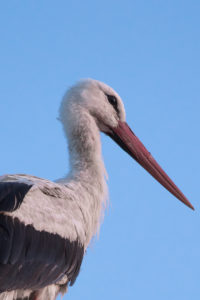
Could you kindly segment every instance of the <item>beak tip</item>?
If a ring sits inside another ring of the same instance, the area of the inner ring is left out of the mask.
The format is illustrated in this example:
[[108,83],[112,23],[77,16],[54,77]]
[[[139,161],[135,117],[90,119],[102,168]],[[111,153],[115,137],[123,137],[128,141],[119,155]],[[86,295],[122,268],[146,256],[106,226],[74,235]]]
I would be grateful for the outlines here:
[[182,194],[184,196],[180,198],[177,198],[182,201],[185,205],[194,211],[195,209],[193,206],[186,197]]
[[195,209],[191,203],[187,200],[188,201],[183,203],[186,204],[188,207],[194,211],[195,211]]
[[194,212],[195,210],[195,209],[191,204],[191,207],[190,207]]

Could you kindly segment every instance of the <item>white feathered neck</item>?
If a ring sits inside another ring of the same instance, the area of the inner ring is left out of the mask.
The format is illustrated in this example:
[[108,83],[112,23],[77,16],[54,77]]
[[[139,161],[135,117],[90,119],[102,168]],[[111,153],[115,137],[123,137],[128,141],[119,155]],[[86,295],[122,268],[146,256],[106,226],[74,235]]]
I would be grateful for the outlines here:
[[86,244],[88,244],[93,236],[98,232],[101,218],[104,210],[107,198],[107,186],[105,180],[107,176],[102,158],[100,134],[99,129],[93,116],[85,109],[81,106],[77,105],[76,101],[73,103],[67,94],[62,101],[60,111],[60,117],[68,143],[70,168],[69,174],[64,178],[58,181],[61,183],[67,185],[70,189],[74,191],[74,196],[81,207],[82,211],[86,214],[85,218],[87,222],[85,230],[86,240]]

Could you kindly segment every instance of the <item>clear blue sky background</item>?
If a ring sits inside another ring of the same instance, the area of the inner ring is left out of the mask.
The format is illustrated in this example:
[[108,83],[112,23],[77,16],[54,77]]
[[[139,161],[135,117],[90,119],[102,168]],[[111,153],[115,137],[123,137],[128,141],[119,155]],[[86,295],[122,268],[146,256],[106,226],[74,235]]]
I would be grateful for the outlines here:
[[200,106],[200,1],[171,0],[167,1],[140,0],[134,1],[85,0],[35,1],[5,1],[0,3],[0,110],[1,114],[0,123],[1,154],[0,173],[27,173],[53,180],[65,174],[68,170],[67,148],[60,125],[56,118],[61,97],[68,87],[80,78],[90,77],[104,81],[116,89],[124,101],[127,113],[127,121],[153,155],[195,206],[195,212],[184,206],[163,188],[125,153],[106,137],[102,137],[103,145],[103,153],[109,177],[110,202],[101,231],[99,239],[93,242],[85,257],[80,274],[75,284],[64,298],[74,300],[82,299],[93,300],[107,299],[168,300],[200,300],[200,192],[199,188],[200,168],[199,112]]

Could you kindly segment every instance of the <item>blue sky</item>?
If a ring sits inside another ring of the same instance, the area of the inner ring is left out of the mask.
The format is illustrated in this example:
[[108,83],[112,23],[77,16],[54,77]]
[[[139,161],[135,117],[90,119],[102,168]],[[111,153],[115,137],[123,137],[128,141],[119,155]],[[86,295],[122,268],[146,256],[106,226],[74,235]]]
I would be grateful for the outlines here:
[[9,173],[27,173],[53,180],[62,176],[68,171],[68,161],[66,143],[59,123],[56,119],[60,100],[66,89],[80,78],[91,77],[105,82],[117,90],[125,104],[128,123],[161,165],[189,199],[196,208],[195,213],[183,205],[164,189],[125,153],[106,137],[102,136],[104,158],[109,176],[110,205],[100,232],[100,237],[94,241],[88,250],[78,279],[64,299],[78,299],[97,300],[101,299],[174,300],[198,300],[200,293],[200,193],[199,189],[200,167],[199,113],[200,109],[200,38],[200,1],[165,1],[127,1],[87,1],[30,1],[2,1],[0,12],[0,83],[0,121],[1,155],[0,174]]

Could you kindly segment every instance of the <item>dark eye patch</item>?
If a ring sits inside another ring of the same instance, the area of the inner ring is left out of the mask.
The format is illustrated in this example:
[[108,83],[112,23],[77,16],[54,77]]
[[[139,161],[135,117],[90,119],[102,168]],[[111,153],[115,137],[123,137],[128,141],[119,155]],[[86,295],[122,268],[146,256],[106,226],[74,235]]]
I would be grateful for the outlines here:
[[106,94],[107,98],[109,102],[114,108],[118,115],[119,115],[119,112],[117,99],[114,95],[110,95]]

